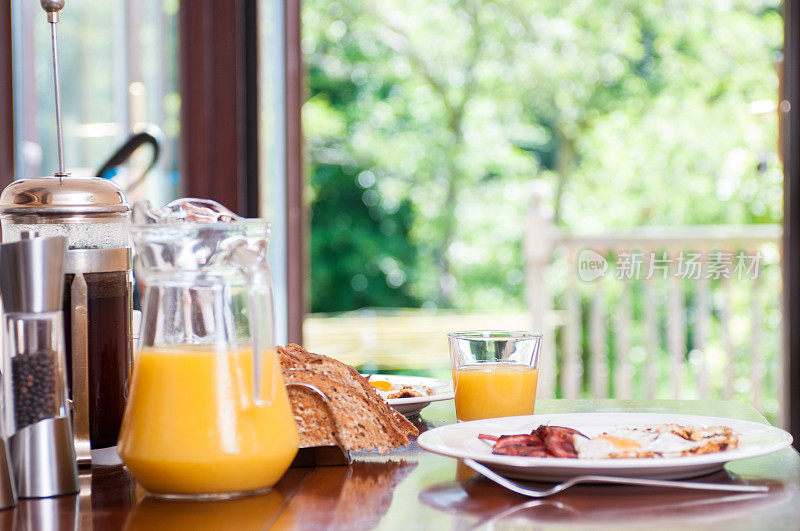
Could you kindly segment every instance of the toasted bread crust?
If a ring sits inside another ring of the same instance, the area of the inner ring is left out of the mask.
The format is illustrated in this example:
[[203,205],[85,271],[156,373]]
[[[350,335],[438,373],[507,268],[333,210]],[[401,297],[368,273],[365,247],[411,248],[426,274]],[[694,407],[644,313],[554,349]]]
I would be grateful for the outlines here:
[[282,373],[285,383],[296,382],[314,385],[330,398],[330,408],[320,396],[305,388],[289,387],[289,395],[302,447],[333,445],[337,442],[335,431],[338,423],[340,441],[346,450],[377,450],[382,453],[409,443],[409,438],[418,436],[418,430],[402,415],[388,406],[371,385],[354,369],[329,357],[308,352],[298,345],[290,344],[284,348],[278,347]]

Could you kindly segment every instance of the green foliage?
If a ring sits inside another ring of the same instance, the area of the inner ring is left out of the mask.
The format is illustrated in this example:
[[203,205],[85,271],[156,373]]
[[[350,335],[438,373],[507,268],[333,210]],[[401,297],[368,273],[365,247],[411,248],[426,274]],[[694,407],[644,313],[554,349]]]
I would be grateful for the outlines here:
[[[482,0],[324,1],[305,2],[303,47],[309,67],[309,98],[303,116],[311,163],[312,305],[315,311],[337,311],[361,305],[416,305],[488,309],[522,307],[522,237],[531,182],[545,182],[553,192],[551,202],[557,223],[580,231],[616,226],[780,222],[782,175],[776,149],[776,116],[768,109],[778,93],[774,61],[782,46],[782,18],[776,2],[768,0],[695,1]],[[386,269],[374,266],[390,258],[405,279],[401,287],[391,287]],[[352,224],[334,222],[345,206],[332,200],[337,193],[364,204],[346,203]],[[373,195],[357,187],[357,176],[366,170],[374,176]],[[368,278],[368,288],[354,294],[352,284],[362,285],[360,274]],[[379,229],[389,219],[398,230],[388,235]]]
[[408,200],[390,208],[378,204],[379,198],[371,183],[374,179],[371,173],[366,171],[356,176],[352,167],[330,164],[319,164],[313,174],[312,184],[316,191],[315,208],[313,212],[311,247],[312,256],[324,257],[313,264],[312,291],[318,295],[313,298],[312,311],[322,311],[332,308],[339,310],[352,310],[367,306],[414,306],[418,302],[403,288],[407,283],[407,272],[413,270],[414,250],[407,241],[411,208]]

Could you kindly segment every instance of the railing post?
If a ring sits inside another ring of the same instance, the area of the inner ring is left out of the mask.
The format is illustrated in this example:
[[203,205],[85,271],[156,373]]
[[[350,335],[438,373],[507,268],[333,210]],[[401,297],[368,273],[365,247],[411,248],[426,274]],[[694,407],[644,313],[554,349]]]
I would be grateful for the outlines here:
[[552,310],[553,297],[548,285],[546,275],[552,260],[554,228],[553,223],[552,209],[543,202],[549,196],[548,189],[544,183],[537,181],[532,192],[531,201],[526,223],[524,238],[524,251],[526,263],[526,305],[530,314],[531,330],[540,331],[543,335],[537,396],[541,398],[550,398],[555,396],[555,384],[556,380],[555,369],[555,343],[552,325],[549,318]]
[[632,287],[629,281],[623,279],[624,287],[618,303],[618,309],[610,311],[615,315],[614,320],[616,339],[616,346],[614,372],[614,398],[629,399],[633,397],[633,380],[634,372],[631,359],[631,329],[633,320],[632,295]]
[[[685,294],[682,279],[670,268],[670,278],[667,288],[668,292],[667,299],[667,344],[671,365],[669,376],[671,382],[672,398],[677,399],[682,397],[682,390],[684,373],[686,369],[686,333]],[[667,248],[668,255],[673,258],[678,256],[679,248]]]

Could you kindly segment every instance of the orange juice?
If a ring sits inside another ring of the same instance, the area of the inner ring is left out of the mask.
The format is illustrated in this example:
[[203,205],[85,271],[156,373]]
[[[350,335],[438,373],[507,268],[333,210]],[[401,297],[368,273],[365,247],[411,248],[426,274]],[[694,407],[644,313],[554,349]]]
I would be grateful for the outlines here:
[[298,449],[298,435],[274,350],[265,352],[262,358],[262,394],[266,399],[265,405],[257,405],[253,400],[252,352],[249,346],[231,348],[191,346],[143,349],[138,351],[118,447],[119,454],[134,476],[150,492],[158,494],[189,495],[238,493],[264,489],[275,484],[290,465]]
[[481,363],[461,367],[453,371],[456,411],[458,420],[463,421],[497,417],[533,414],[538,375],[538,369],[527,366],[504,363]]

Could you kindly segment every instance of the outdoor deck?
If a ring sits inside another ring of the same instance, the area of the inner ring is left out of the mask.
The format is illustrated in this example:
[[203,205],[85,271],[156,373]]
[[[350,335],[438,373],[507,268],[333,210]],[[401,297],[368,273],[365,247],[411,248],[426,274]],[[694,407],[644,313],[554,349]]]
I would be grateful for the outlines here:
[[479,329],[513,329],[526,330],[530,328],[530,316],[525,312],[493,313],[472,313],[453,311],[429,311],[416,309],[380,310],[365,309],[333,316],[313,314],[306,319],[304,325],[304,343],[309,350],[332,356],[349,365],[394,371],[410,370],[427,372],[449,370],[449,361],[447,333],[460,330]]

